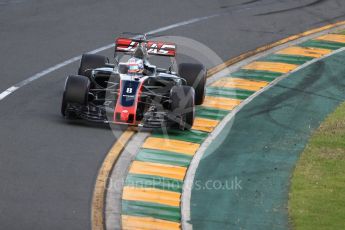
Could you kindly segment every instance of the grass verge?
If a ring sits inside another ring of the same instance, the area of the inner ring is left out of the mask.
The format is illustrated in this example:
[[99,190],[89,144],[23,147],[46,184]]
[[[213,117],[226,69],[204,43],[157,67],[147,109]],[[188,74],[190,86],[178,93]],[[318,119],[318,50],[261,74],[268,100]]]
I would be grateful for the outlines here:
[[316,132],[312,136],[297,165],[292,178],[289,196],[289,211],[292,221],[292,225],[296,230],[341,229],[345,229],[345,103],[343,103],[324,121]]

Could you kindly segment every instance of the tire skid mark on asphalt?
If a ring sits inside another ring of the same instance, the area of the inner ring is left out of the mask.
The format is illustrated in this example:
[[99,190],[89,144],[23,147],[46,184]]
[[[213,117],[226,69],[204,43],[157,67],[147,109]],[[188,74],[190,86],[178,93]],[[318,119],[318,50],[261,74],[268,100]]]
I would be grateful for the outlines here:
[[[280,56],[280,62],[273,59],[260,59],[242,68],[229,76],[221,78],[208,87],[208,91],[213,93],[207,96],[203,105],[196,108],[197,116],[193,129],[206,133],[202,140],[205,140],[226,114],[230,113],[232,109],[236,108],[241,102],[254,93],[269,85],[271,81],[280,76],[294,70],[303,64],[330,53],[335,51],[331,49],[317,48],[305,46],[296,46],[294,52],[285,52],[283,57]],[[135,190],[131,190],[131,195],[136,197],[136,202],[141,202],[141,205],[145,207],[157,207],[157,211],[155,208],[149,210],[148,212],[146,208],[143,212],[128,212],[128,207],[133,206],[131,210],[135,210],[137,204],[128,199],[129,194],[126,188],[123,194],[122,201],[126,210],[123,210],[122,219],[122,225],[124,229],[137,229],[140,223],[147,224],[144,229],[161,229],[160,225],[161,221],[166,221],[176,229],[181,228],[181,220],[171,216],[165,216],[157,217],[156,213],[165,210],[159,210],[160,206],[154,206],[161,203],[162,197],[156,199],[150,199],[141,196],[142,191],[138,190],[139,194],[135,195]],[[160,154],[164,155],[167,151],[172,152],[188,154],[193,156],[200,146],[200,142],[197,146],[193,141],[184,141],[182,145],[173,136],[169,137],[169,130],[165,140],[162,138],[148,137],[144,143],[141,149],[151,149],[156,150],[155,154]],[[141,162],[142,166],[138,166],[138,161],[134,161],[127,177],[133,179],[133,174],[139,175],[143,174],[155,176],[159,175],[163,181],[167,174],[159,172],[158,168],[154,169],[155,165],[149,162]],[[158,163],[159,167],[167,168],[176,167],[174,163],[167,162]],[[174,179],[185,180],[185,172],[179,174],[179,178],[174,177]],[[334,36],[322,37],[327,42],[334,40]],[[161,186],[156,188],[158,190],[172,191]],[[163,203],[171,208],[176,206],[169,204],[170,201]],[[149,164],[149,170],[144,170],[145,164]],[[271,55],[281,55],[280,50]],[[236,96],[236,89],[239,92],[241,99]],[[222,116],[216,116],[218,109]],[[291,64],[292,61],[300,63],[298,64]],[[193,145],[193,151],[190,150],[190,145]],[[219,90],[219,93],[215,93],[215,88]],[[243,90],[246,90],[247,94],[243,95]],[[227,94],[226,92],[235,92],[235,95],[231,93]],[[136,170],[133,170],[133,165],[135,165]],[[264,81],[265,77],[270,80]],[[244,78],[238,77],[240,75],[244,76]],[[301,57],[300,61],[296,56]],[[183,169],[188,170],[188,166]],[[129,221],[133,217],[133,222]],[[162,191],[161,195],[165,195]],[[345,48],[345,41],[343,45]],[[181,204],[179,203],[179,209]]]

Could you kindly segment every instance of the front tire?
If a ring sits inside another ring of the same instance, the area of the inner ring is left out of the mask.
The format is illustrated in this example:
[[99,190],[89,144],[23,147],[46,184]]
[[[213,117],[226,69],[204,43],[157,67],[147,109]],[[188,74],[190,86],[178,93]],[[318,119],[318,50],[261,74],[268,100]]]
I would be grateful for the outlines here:
[[186,129],[188,130],[192,128],[194,122],[195,116],[195,92],[193,88],[189,86],[173,86],[170,92],[171,106],[171,110],[176,117],[181,117],[182,121],[177,120],[174,126],[172,127],[177,127],[183,130]]
[[68,77],[67,77],[64,90],[61,108],[61,112],[64,117],[69,117],[74,115],[67,112],[67,108],[69,104],[76,104],[86,106],[88,102],[88,95],[90,87],[90,81],[87,77],[78,75],[72,75]]
[[86,76],[86,77],[90,78],[91,76],[91,71],[94,69],[104,67],[108,61],[109,60],[105,57],[100,55],[90,54],[83,54],[80,62],[80,66],[78,70],[78,75]]
[[179,76],[183,78],[187,81],[187,85],[193,87],[195,91],[195,105],[201,105],[204,101],[206,89],[206,69],[202,64],[186,63],[181,63],[178,68],[179,74]]

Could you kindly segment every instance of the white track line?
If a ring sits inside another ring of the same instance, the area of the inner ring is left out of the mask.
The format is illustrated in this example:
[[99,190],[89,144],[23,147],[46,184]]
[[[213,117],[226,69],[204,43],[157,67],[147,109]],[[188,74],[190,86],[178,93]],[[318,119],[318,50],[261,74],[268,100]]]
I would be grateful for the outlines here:
[[[65,61],[55,65],[36,74],[20,82],[19,82],[0,93],[0,101],[4,99],[22,87],[23,87],[34,81],[43,77],[50,73],[66,66],[80,60],[81,59],[81,55],[69,59]],[[220,16],[222,14],[215,14],[213,15],[196,18],[181,22],[177,23],[167,26],[163,27],[147,32],[147,34],[153,35],[161,32],[191,24],[212,18]],[[109,44],[86,53],[95,54],[114,47],[115,44]]]

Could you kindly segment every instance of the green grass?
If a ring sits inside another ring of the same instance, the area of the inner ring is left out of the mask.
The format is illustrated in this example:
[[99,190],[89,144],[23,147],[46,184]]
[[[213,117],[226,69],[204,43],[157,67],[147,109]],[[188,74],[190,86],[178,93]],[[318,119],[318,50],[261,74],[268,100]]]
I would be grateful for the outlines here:
[[345,225],[345,102],[324,121],[316,132],[312,136],[297,165],[291,181],[291,185],[289,197],[289,211],[293,228],[297,230],[338,229],[344,229]]

